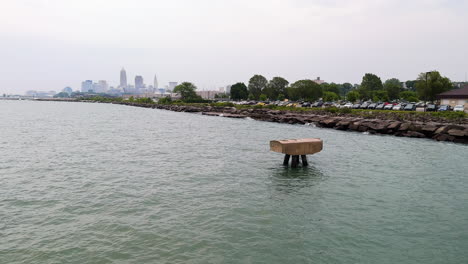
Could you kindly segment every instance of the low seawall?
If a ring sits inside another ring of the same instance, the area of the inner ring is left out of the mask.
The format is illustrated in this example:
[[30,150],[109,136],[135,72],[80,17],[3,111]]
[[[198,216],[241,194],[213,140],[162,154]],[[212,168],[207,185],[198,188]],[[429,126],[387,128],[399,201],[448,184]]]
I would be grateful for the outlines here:
[[205,115],[226,117],[231,118],[244,118],[249,117],[255,120],[291,124],[313,124],[318,127],[347,131],[366,132],[372,134],[381,134],[392,135],[401,137],[424,138],[433,139],[439,141],[447,141],[457,143],[468,144],[468,124],[465,122],[455,123],[435,121],[425,117],[417,120],[379,119],[373,119],[340,114],[329,114],[308,112],[283,111],[267,109],[238,109],[234,107],[226,107],[179,105],[142,104],[138,103],[123,102],[118,104],[141,107],[160,109],[179,112],[201,113]]

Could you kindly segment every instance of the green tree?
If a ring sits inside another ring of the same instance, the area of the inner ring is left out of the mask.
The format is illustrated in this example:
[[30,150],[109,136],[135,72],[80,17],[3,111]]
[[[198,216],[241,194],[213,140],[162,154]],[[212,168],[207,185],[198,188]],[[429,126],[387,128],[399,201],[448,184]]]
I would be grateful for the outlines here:
[[285,95],[283,94],[279,94],[277,100],[282,101],[285,99]]
[[233,85],[232,84],[230,93],[231,95],[231,99],[234,100],[246,100],[248,97],[248,93],[247,86],[243,83],[237,83]]
[[353,85],[350,83],[344,83],[340,85],[339,86],[340,94],[341,96],[345,96],[353,89]]
[[363,78],[360,86],[358,89],[359,95],[360,93],[361,99],[365,100],[373,98],[375,91],[381,90],[383,89],[383,85],[381,80],[377,75],[369,73],[366,73]]
[[373,101],[376,102],[380,101],[383,102],[389,101],[389,97],[387,91],[384,90],[374,91]]
[[[453,89],[453,85],[451,81],[447,77],[443,77],[438,71],[434,71],[426,73],[420,73],[418,77],[416,85],[416,89],[420,99],[427,101],[434,101],[437,95],[450,90]],[[427,82],[425,81],[427,76]]]
[[338,96],[339,95],[333,92],[328,92],[328,91],[323,93],[323,100],[327,102],[331,102],[334,101],[339,100],[340,97]]
[[251,95],[252,93],[253,99],[258,100],[260,95],[262,94],[262,92],[266,87],[268,83],[267,79],[264,76],[260,75],[254,75],[249,81],[249,82],[248,88]]
[[196,93],[196,91],[194,91],[198,88],[193,84],[189,82],[183,82],[183,83],[176,86],[173,91],[174,93],[178,93],[181,95],[181,99],[185,101],[187,100],[202,99]]
[[273,79],[268,82],[267,86],[264,91],[264,92],[268,97],[269,98],[273,100],[276,100],[280,94],[284,94],[286,93],[286,89],[289,83],[287,80],[281,77],[274,77]]
[[287,90],[289,98],[292,100],[297,100],[302,99],[310,101],[315,101],[319,99],[322,95],[322,89],[319,84],[315,83],[314,81],[308,80],[299,80],[291,85]]
[[391,100],[395,100],[399,98],[399,95],[402,89],[403,88],[401,83],[400,80],[396,79],[397,78],[393,78],[385,81],[384,86],[384,88],[388,95],[388,98]]
[[405,82],[406,86],[406,88],[410,91],[416,91],[416,86],[417,80],[409,80]]
[[259,96],[259,100],[262,101],[267,101],[268,97],[266,96],[268,95],[262,94]]
[[329,83],[331,84],[326,83],[322,83],[321,86],[323,90],[323,92],[332,92],[338,95],[339,95],[340,91],[339,89],[339,85],[335,83]]
[[356,102],[359,98],[360,96],[358,92],[356,91],[352,91],[348,92],[346,96],[348,101],[352,102]]
[[414,102],[418,101],[418,97],[416,92],[410,91],[404,91],[400,93],[400,98],[406,101],[410,102]]

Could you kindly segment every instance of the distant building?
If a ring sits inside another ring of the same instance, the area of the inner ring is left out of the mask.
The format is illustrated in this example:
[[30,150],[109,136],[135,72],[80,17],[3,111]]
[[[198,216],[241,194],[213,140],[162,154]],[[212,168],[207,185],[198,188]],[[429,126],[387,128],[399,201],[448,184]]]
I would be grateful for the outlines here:
[[203,98],[204,99],[214,99],[217,94],[224,94],[224,91],[196,91],[196,94]]
[[67,93],[69,95],[71,95],[73,91],[71,87],[66,87],[61,91]]
[[168,90],[169,89],[171,91],[175,90],[173,89],[179,84],[176,82],[169,82]]
[[122,70],[120,72],[120,88],[124,89],[125,88],[127,87],[127,79],[126,72],[124,68],[122,68]]
[[456,89],[454,89],[450,91],[442,93],[437,95],[437,99],[439,99],[440,100],[442,105],[449,105],[453,107],[456,105],[464,105],[464,109],[468,109],[468,85],[467,85],[462,88]]
[[87,81],[83,81],[81,85],[81,91],[85,93],[89,92],[93,92],[94,91],[93,88],[93,81],[91,80],[85,80]]
[[108,91],[109,87],[108,83],[106,82],[108,81],[103,80],[99,80],[98,83],[98,90],[95,90],[95,92],[100,93],[106,93]]
[[317,79],[313,81],[320,85],[326,82],[320,79],[322,78],[318,77],[317,78]]
[[158,89],[159,88],[158,79],[157,81],[157,77],[155,74],[154,79],[154,84],[153,82],[154,86],[154,89]]
[[135,77],[135,89],[141,89],[145,88],[143,80],[143,77],[138,75],[136,76]]
[[231,89],[231,85],[227,85],[229,86],[226,86],[225,91],[226,94],[230,94]]
[[36,98],[48,98],[52,97],[57,93],[54,91],[40,91],[30,90],[25,93],[27,97],[28,96]]

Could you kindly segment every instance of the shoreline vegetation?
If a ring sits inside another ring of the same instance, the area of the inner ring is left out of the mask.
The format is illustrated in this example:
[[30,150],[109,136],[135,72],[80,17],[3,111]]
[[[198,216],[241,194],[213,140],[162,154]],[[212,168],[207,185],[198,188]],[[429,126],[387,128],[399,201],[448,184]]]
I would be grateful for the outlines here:
[[218,116],[230,118],[251,118],[255,120],[291,124],[314,125],[318,127],[347,131],[364,132],[371,134],[381,134],[417,138],[427,138],[439,141],[447,141],[457,143],[468,144],[468,115],[462,112],[416,112],[380,110],[363,110],[343,108],[318,108],[285,107],[270,105],[265,106],[255,105],[248,106],[244,105],[235,105],[231,103],[191,103],[177,102],[155,103],[151,98],[142,98],[127,100],[120,98],[93,97],[84,99],[66,100],[49,99],[45,101],[91,102],[108,103],[165,110],[178,112],[199,113],[210,116]]

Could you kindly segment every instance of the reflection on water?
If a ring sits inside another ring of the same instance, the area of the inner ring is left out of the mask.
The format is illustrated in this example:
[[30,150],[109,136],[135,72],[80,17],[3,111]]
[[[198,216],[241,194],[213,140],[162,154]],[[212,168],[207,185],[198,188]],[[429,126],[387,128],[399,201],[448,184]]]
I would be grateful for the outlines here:
[[287,193],[296,191],[302,188],[308,188],[319,184],[327,179],[327,177],[317,167],[310,163],[308,167],[303,167],[293,168],[284,166],[280,166],[271,169],[271,177],[272,185],[279,191]]

